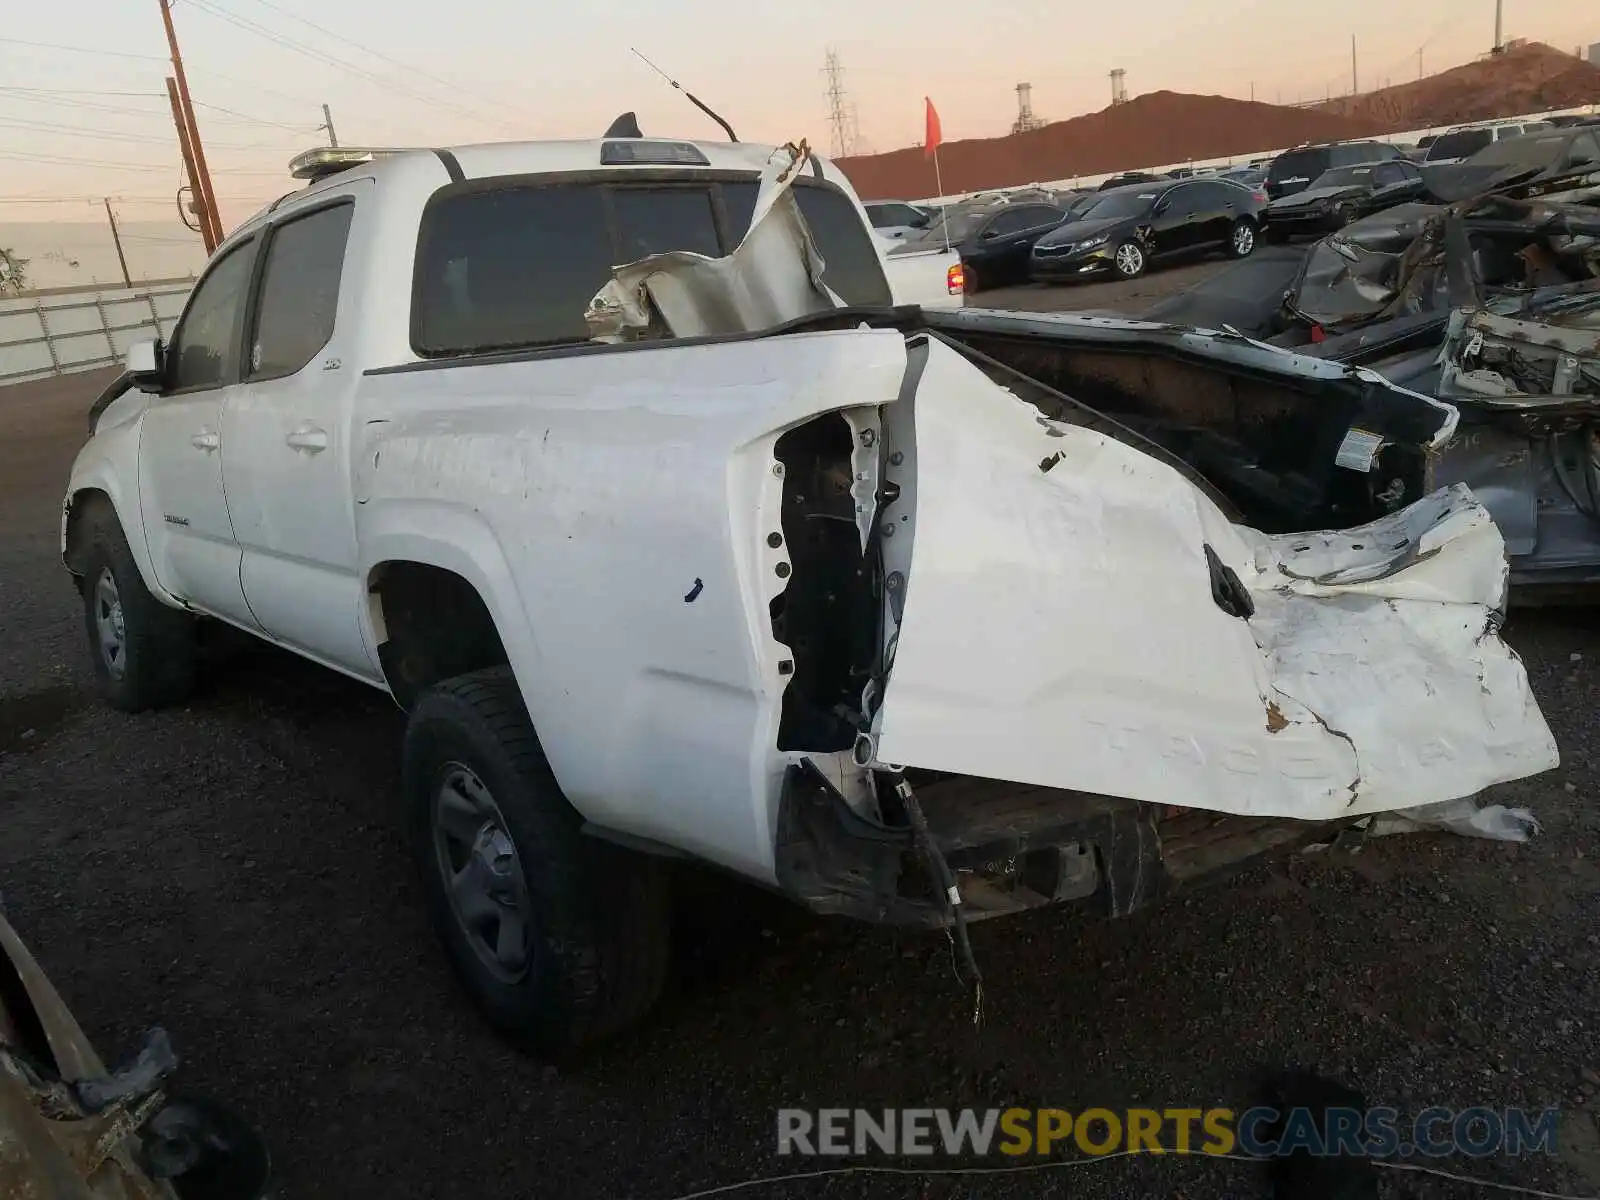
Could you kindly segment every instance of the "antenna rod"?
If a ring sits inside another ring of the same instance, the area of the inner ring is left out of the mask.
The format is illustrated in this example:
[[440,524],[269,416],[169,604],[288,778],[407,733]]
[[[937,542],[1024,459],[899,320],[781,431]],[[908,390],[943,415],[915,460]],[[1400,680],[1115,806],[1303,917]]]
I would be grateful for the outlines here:
[[644,55],[636,48],[630,47],[630,50],[648,66],[669,83],[671,87],[682,92],[689,101],[718,124],[725,132],[731,142],[737,143],[738,139],[730,124],[694,95],[686,90],[674,79]]

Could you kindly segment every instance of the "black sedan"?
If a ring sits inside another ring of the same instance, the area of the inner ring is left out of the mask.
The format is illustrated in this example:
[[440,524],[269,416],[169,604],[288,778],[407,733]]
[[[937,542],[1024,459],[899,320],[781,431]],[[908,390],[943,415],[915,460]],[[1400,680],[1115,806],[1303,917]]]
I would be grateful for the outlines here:
[[1274,240],[1300,234],[1322,235],[1341,228],[1357,219],[1424,196],[1426,191],[1422,169],[1408,160],[1391,160],[1335,168],[1323,173],[1305,190],[1274,199],[1267,208],[1268,232]]
[[1030,265],[1032,279],[1039,281],[1068,281],[1108,272],[1129,280],[1143,274],[1152,261],[1221,250],[1236,258],[1246,258],[1254,249],[1263,225],[1267,203],[1266,192],[1215,179],[1194,179],[1149,186],[1135,186],[1108,191],[1080,218],[1044,235],[1034,244]]
[[1026,282],[1029,276],[1030,253],[1036,241],[1060,225],[1066,217],[1066,210],[1055,205],[1034,203],[1017,203],[996,209],[974,222],[953,245],[960,255],[969,292]]

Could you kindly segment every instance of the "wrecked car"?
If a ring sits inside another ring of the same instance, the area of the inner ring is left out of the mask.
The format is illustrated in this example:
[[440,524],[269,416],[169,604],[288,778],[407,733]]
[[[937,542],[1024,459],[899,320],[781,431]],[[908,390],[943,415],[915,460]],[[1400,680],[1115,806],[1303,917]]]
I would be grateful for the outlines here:
[[435,926],[458,977],[498,1029],[541,1052],[562,1053],[638,1020],[659,993],[667,959],[672,858],[712,863],[820,912],[952,933],[972,974],[968,921],[1068,901],[1123,915],[1173,888],[1366,815],[1456,798],[1555,766],[1558,753],[1519,661],[1497,634],[1507,575],[1500,532],[1469,493],[1435,487],[1431,463],[1458,420],[1454,409],[1363,372],[1235,340],[1226,372],[1176,333],[1162,356],[1117,322],[1020,323],[1012,315],[895,306],[859,202],[838,169],[807,148],[611,137],[389,153],[321,148],[298,162],[309,185],[234,231],[200,277],[170,342],[130,349],[127,387],[101,409],[66,487],[61,534],[101,695],[125,711],[175,703],[190,693],[198,623],[221,621],[384,691],[405,709],[402,816]]
[[1526,134],[1493,143],[1460,161],[1435,165],[1431,160],[1422,170],[1430,197],[1445,204],[1490,193],[1511,199],[1575,200],[1585,191],[1600,188],[1600,131],[1586,127],[1573,127]]
[[1360,218],[1420,197],[1424,191],[1421,169],[1403,158],[1387,161],[1335,167],[1317,178],[1306,189],[1282,196],[1268,205],[1265,216],[1270,234],[1277,239],[1338,230]]
[[268,1192],[270,1168],[265,1146],[246,1122],[229,1109],[205,1098],[168,1095],[164,1088],[178,1061],[163,1029],[148,1030],[137,1053],[115,1069],[108,1070],[51,983],[7,919],[0,914],[0,1196],[46,1200],[261,1200]]
[[[1485,322],[1524,331],[1531,345],[1554,344],[1563,334],[1541,329],[1547,312],[1581,313],[1600,279],[1600,208],[1488,195],[1450,206],[1411,203],[1357,222],[1314,246],[1284,286],[1293,260],[1258,260],[1238,265],[1143,313],[1146,320],[1232,329],[1321,360],[1369,368],[1401,386],[1448,401],[1461,413],[1457,435],[1436,456],[1435,481],[1466,484],[1492,514],[1506,538],[1514,595],[1519,603],[1549,602],[1587,595],[1600,579],[1600,528],[1587,490],[1595,456],[1582,450],[1593,435],[1592,404],[1579,396],[1563,398],[1561,386],[1581,378],[1574,370],[1559,381],[1552,368],[1542,394],[1533,375],[1534,398],[1518,397],[1513,382],[1475,386],[1469,372],[1447,372],[1446,332]],[[1531,351],[1535,363],[1550,358],[1547,348]]]

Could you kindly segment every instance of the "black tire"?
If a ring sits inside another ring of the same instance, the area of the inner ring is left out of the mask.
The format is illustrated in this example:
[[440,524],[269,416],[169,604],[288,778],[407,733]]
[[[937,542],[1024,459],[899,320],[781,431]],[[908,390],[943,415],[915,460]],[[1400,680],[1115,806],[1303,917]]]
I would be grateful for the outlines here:
[[1130,280],[1138,278],[1144,274],[1148,266],[1148,252],[1137,242],[1130,239],[1119,244],[1113,253],[1112,260],[1113,271],[1121,279]]
[[[664,982],[670,947],[670,910],[665,863],[580,832],[581,818],[564,798],[546,760],[509,667],[498,667],[458,676],[423,692],[413,709],[405,735],[403,773],[408,831],[434,923],[456,974],[489,1021],[519,1047],[557,1060],[642,1018],[657,1000]],[[450,869],[436,831],[435,811],[451,773],[464,766],[488,793],[514,846],[519,898],[525,899],[528,934],[523,973],[510,977],[487,961],[453,903],[446,873]]]
[[[190,614],[164,605],[146,587],[114,509],[100,501],[81,516],[73,548],[74,567],[78,569],[85,624],[99,694],[113,707],[126,712],[137,712],[179,703],[191,693],[194,684],[196,655],[195,620]],[[101,634],[102,620],[113,625],[121,619],[121,643],[116,649]]]
[[1254,252],[1258,235],[1254,223],[1247,218],[1239,218],[1232,227],[1225,250],[1228,256],[1235,259],[1244,259]]
[[1336,207],[1333,224],[1335,230],[1341,230],[1356,220],[1358,215],[1356,210],[1352,205],[1343,204]]

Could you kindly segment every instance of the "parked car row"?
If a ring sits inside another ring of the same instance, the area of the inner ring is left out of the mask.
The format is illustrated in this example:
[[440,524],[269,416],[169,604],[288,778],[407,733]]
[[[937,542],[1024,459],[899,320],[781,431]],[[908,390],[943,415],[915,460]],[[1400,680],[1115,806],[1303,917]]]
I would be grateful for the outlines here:
[[1249,256],[1260,241],[1280,242],[1303,236],[1319,237],[1374,214],[1410,202],[1453,202],[1476,186],[1503,185],[1502,175],[1532,172],[1542,179],[1587,171],[1600,157],[1594,117],[1558,121],[1494,122],[1456,128],[1410,148],[1370,139],[1297,146],[1269,160],[1226,168],[1177,168],[1168,172],[1130,171],[1108,178],[1093,189],[1060,191],[1040,186],[977,196],[939,210],[898,201],[872,201],[865,206],[878,234],[899,239],[897,253],[948,246],[959,254],[967,292],[1034,282],[1067,282],[1107,274],[1131,279],[1160,264],[1217,250],[1235,257]]

